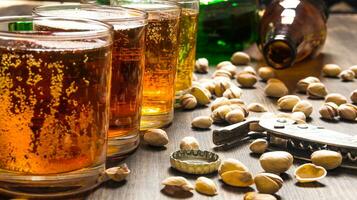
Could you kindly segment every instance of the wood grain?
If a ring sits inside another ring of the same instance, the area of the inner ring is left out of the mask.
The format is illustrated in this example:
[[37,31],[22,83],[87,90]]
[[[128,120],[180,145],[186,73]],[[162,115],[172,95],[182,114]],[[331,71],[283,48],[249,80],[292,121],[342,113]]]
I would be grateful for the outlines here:
[[[107,182],[100,187],[79,199],[100,200],[115,200],[119,199],[138,200],[175,199],[162,193],[160,182],[168,176],[185,176],[193,183],[198,176],[182,174],[170,168],[169,157],[171,152],[179,149],[179,141],[186,136],[193,136],[197,138],[202,148],[213,151],[212,132],[218,126],[213,126],[211,130],[200,131],[192,130],[190,124],[193,118],[202,115],[210,115],[209,108],[199,108],[192,111],[186,111],[176,110],[174,122],[166,129],[171,142],[163,149],[152,148],[142,144],[136,152],[124,161],[128,164],[132,171],[126,182],[121,183]],[[277,76],[287,84],[293,94],[296,82],[300,79],[311,75],[320,77],[330,92],[337,92],[347,96],[352,90],[357,89],[357,79],[353,82],[341,82],[341,80],[322,77],[320,71],[324,63],[336,63],[345,68],[357,63],[357,57],[355,51],[357,47],[357,15],[331,15],[328,24],[328,39],[321,55],[317,58],[294,66],[285,70],[276,71]],[[287,173],[282,176],[285,182],[282,188],[277,194],[280,199],[287,200],[313,199],[326,200],[352,200],[356,199],[357,171],[349,170],[340,168],[329,172],[327,177],[318,183],[307,184],[303,185],[297,184],[292,175],[295,168],[302,162],[296,161],[294,165]],[[184,199],[210,199],[214,200],[225,199],[242,199],[244,193],[255,190],[254,186],[246,188],[236,188],[225,185],[218,178],[217,174],[211,174],[206,176],[213,179],[219,187],[219,194],[213,197],[206,197],[194,191],[192,196],[180,198]],[[236,158],[246,164],[254,174],[262,172],[257,156],[250,154],[247,143],[226,151],[216,152],[223,158]],[[357,135],[357,123],[339,121],[335,123],[327,122],[320,119],[317,111],[321,104],[322,100],[311,100],[315,109],[310,123],[353,135]],[[244,89],[243,99],[247,102],[259,102],[268,105],[269,111],[277,111],[274,99],[266,98],[263,93],[264,83],[259,82],[255,89]],[[9,14],[29,14],[30,6],[22,9],[1,9],[1,15]],[[299,95],[302,99],[306,99],[306,95]],[[115,165],[119,163],[112,162],[107,165]],[[264,65],[264,63],[259,63],[257,67]]]

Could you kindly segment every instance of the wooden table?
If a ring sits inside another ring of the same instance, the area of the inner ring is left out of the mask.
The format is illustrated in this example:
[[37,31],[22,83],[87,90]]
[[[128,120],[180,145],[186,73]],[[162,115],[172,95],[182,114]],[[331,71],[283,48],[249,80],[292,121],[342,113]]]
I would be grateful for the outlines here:
[[[115,200],[119,199],[140,200],[173,199],[161,192],[162,186],[161,181],[170,176],[185,176],[193,183],[198,176],[182,174],[170,168],[169,157],[171,152],[179,149],[179,141],[186,136],[195,136],[199,141],[202,149],[213,150],[212,130],[218,127],[214,125],[211,130],[201,131],[192,130],[190,124],[192,119],[197,116],[210,114],[209,108],[199,108],[192,111],[186,111],[176,110],[173,124],[166,129],[171,142],[164,148],[152,148],[142,144],[135,154],[124,160],[133,172],[124,183],[107,182],[84,197],[91,200]],[[357,57],[355,51],[357,47],[357,15],[331,15],[328,24],[329,29],[327,42],[321,55],[317,59],[300,64],[285,70],[277,71],[277,76],[287,84],[293,94],[298,80],[307,76],[319,76],[330,92],[338,92],[348,97],[352,90],[357,89],[357,79],[353,82],[341,82],[341,80],[322,77],[320,73],[322,65],[326,63],[336,63],[345,68],[357,63]],[[293,200],[311,199],[328,200],[352,200],[357,199],[357,171],[349,170],[340,168],[329,172],[326,178],[317,183],[306,184],[302,185],[297,183],[292,174],[297,165],[302,163],[297,160],[293,167],[283,176],[284,184],[282,188],[277,194],[280,199]],[[227,199],[242,199],[244,193],[255,190],[254,186],[246,188],[237,188],[228,186],[218,180],[217,174],[211,174],[206,176],[215,180],[219,190],[219,194],[213,197],[206,197],[194,191],[192,196],[182,199]],[[250,154],[247,143],[227,151],[216,152],[223,158],[234,158],[238,159],[248,166],[252,173],[256,174],[263,171],[258,162],[258,157]],[[319,117],[318,110],[323,100],[311,100],[314,106],[311,123],[353,135],[357,135],[357,123],[339,121],[334,123],[322,121]],[[268,106],[269,111],[277,112],[275,100],[264,97],[263,88],[265,83],[259,82],[254,89],[244,89],[244,94],[242,98],[245,102],[260,102]],[[5,15],[8,9],[3,9],[0,15]],[[306,95],[299,95],[303,99],[307,99]],[[25,15],[26,11],[16,12]]]
[[[195,136],[201,144],[202,149],[213,150],[212,135],[212,130],[218,128],[214,125],[211,130],[199,131],[191,129],[190,122],[196,116],[211,114],[208,108],[199,108],[192,111],[186,111],[176,110],[173,124],[166,129],[171,142],[164,149],[151,148],[145,145],[141,145],[137,152],[125,161],[133,172],[125,183],[116,184],[108,182],[88,196],[88,199],[118,199],[122,198],[129,199],[173,199],[161,192],[162,186],[160,182],[168,176],[183,176],[187,178],[193,183],[198,176],[187,175],[170,168],[169,157],[171,152],[179,149],[179,141],[186,136]],[[332,15],[328,24],[328,39],[321,55],[317,59],[296,65],[286,70],[277,71],[277,76],[287,84],[293,94],[297,81],[307,76],[318,76],[327,87],[330,92],[337,92],[349,97],[350,92],[357,88],[357,79],[353,82],[343,82],[339,79],[326,78],[321,76],[321,68],[324,63],[336,63],[345,68],[357,63],[357,57],[355,51],[357,47],[357,15]],[[305,184],[298,184],[292,174],[296,167],[303,162],[296,161],[293,167],[283,176],[284,184],[282,188],[277,194],[281,199],[291,200],[312,199],[326,200],[331,199],[352,200],[357,198],[357,170],[338,169],[328,172],[328,176],[317,183]],[[192,197],[186,199],[242,199],[244,193],[255,190],[254,186],[246,188],[238,188],[227,186],[219,180],[217,173],[206,176],[214,179],[219,189],[219,194],[213,197],[207,197],[195,192]],[[262,171],[257,156],[251,155],[247,143],[227,151],[216,152],[223,158],[235,158],[247,165],[254,175]],[[323,121],[319,117],[318,109],[324,100],[310,100],[314,106],[314,110],[310,123],[353,135],[357,135],[357,123],[345,122],[340,121],[332,123]],[[265,97],[263,90],[265,83],[259,82],[255,89],[244,89],[244,94],[242,98],[245,102],[259,102],[268,106],[269,111],[278,112],[276,106],[276,100]],[[302,99],[306,99],[307,95],[299,95]]]

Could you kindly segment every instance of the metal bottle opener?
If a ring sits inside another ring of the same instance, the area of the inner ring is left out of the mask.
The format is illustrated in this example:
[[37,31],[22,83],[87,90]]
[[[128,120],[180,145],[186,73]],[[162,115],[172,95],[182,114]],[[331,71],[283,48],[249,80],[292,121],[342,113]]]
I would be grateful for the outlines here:
[[[311,153],[317,150],[327,149],[340,152],[343,157],[342,167],[357,169],[357,137],[352,136],[331,130],[325,129],[322,127],[305,124],[297,124],[294,120],[282,118],[271,118],[269,119],[249,119],[245,121],[218,129],[213,131],[213,143],[219,147],[225,149],[236,145],[241,142],[251,139],[258,138],[266,138],[269,144],[269,149],[274,150],[282,149],[290,152],[296,158],[304,160],[310,160]],[[259,128],[259,132],[251,132],[250,129],[252,125]]]

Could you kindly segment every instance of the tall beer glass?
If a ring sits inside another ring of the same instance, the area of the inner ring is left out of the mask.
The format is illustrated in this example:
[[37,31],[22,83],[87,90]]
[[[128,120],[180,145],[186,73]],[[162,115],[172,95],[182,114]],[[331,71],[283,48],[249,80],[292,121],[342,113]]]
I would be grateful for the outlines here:
[[176,97],[179,98],[191,87],[194,68],[195,64],[196,50],[196,46],[197,28],[199,8],[199,0],[179,0],[178,2],[182,9],[180,22],[179,45],[179,59],[177,71],[176,81],[175,83]]
[[150,0],[124,1],[116,0],[111,2],[112,5],[119,5],[125,7],[139,9],[149,13],[146,38],[145,68],[143,86],[143,98],[141,126],[141,130],[152,128],[156,128],[165,126],[171,123],[173,119],[173,109],[175,89],[175,79],[178,60],[179,41],[178,39],[180,15],[180,8],[178,4],[168,1]]
[[112,25],[114,28],[113,48],[112,71],[110,114],[110,126],[108,136],[108,156],[115,158],[123,157],[132,151],[135,150],[139,143],[139,138],[142,97],[142,82],[144,70],[145,50],[145,30],[147,22],[147,13],[137,10],[119,7],[100,6],[85,4],[70,4],[66,5],[55,5],[36,7],[33,14],[43,16],[65,16],[73,18],[88,18],[102,21]]

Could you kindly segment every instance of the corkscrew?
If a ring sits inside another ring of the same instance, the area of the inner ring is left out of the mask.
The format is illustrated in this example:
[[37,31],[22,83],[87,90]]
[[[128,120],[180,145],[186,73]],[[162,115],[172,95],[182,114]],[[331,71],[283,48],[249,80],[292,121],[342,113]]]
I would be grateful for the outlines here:
[[[226,149],[237,145],[242,142],[252,139],[259,138],[264,138],[268,141],[270,150],[280,150],[282,149],[290,152],[296,158],[304,160],[310,160],[311,153],[317,150],[327,149],[340,152],[343,157],[342,167],[357,169],[357,137],[331,130],[329,130],[319,126],[315,126],[307,124],[297,124],[294,120],[282,118],[258,119],[253,118],[242,122],[221,128],[213,131],[213,143],[218,146],[216,148]],[[253,127],[255,131],[251,131]]]

